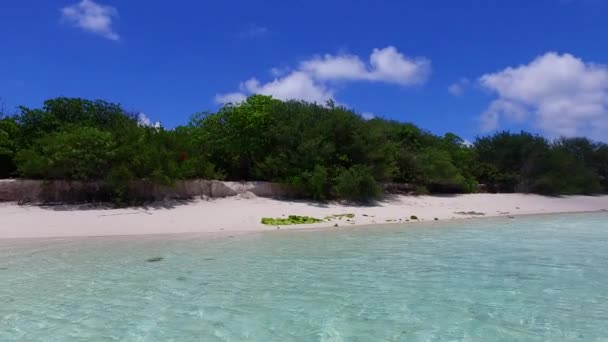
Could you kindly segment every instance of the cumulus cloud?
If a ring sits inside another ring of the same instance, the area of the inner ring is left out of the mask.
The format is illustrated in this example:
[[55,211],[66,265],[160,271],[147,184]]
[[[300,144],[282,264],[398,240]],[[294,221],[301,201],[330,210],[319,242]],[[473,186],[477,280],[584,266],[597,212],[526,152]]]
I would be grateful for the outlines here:
[[288,73],[290,69],[286,67],[274,67],[270,69],[270,74],[275,77],[279,77],[284,75]]
[[462,145],[466,146],[467,147],[473,147],[474,145],[474,143],[467,139],[464,139],[462,143]]
[[333,98],[333,93],[323,85],[318,83],[306,73],[299,71],[295,71],[282,78],[277,78],[270,82],[262,84],[255,78],[250,79],[244,83],[244,89],[250,94],[257,94],[270,95],[278,99],[286,100],[291,99],[298,99],[313,102],[323,103]]
[[340,81],[362,81],[381,82],[409,86],[421,84],[427,80],[431,70],[430,61],[423,58],[408,58],[392,46],[381,49],[374,49],[370,55],[368,64],[364,62],[357,56],[348,54],[316,56],[308,60],[302,61],[296,69],[287,73],[279,72],[287,69],[273,69],[274,80],[264,83],[254,78],[242,83],[240,87],[240,92],[216,95],[216,101],[221,103],[232,102],[227,100],[243,98],[252,94],[262,94],[285,100],[290,99],[295,99],[321,103],[334,98],[335,88],[334,83]]
[[138,113],[137,119],[138,123],[138,125],[143,126],[158,128],[162,127],[161,126],[161,124],[159,121],[153,122],[152,121],[148,116],[143,113]]
[[218,94],[214,97],[217,103],[238,103],[243,101],[250,95],[255,94],[268,95],[280,100],[290,100],[294,99],[320,103],[324,103],[333,98],[333,93],[321,84],[317,84],[308,74],[301,72],[292,72],[285,76],[276,78],[272,81],[262,84],[257,78],[252,78],[240,84],[239,88],[240,92],[235,92],[223,94]]
[[218,94],[215,97],[215,101],[219,103],[239,103],[245,101],[247,97],[244,93],[238,92],[232,92],[234,93]]
[[427,78],[430,72],[430,63],[427,59],[421,58],[409,58],[405,56],[392,46],[381,49],[374,49],[369,58],[369,64],[364,63],[358,56],[345,54],[346,55],[332,55],[328,54],[321,57],[317,56],[310,60],[301,63],[300,69],[312,75],[316,78],[322,80],[348,80],[355,81],[359,80],[376,81],[406,85],[410,85],[423,83]]
[[547,134],[551,136],[568,136],[585,135],[595,139],[604,140],[608,139],[608,66],[586,62],[570,54],[561,54],[550,52],[538,57],[528,64],[515,67],[510,67],[494,73],[482,75],[479,79],[481,86],[499,95],[481,115],[482,128],[486,131],[497,129],[502,119],[509,122],[523,122],[530,120]]
[[489,106],[482,114],[480,118],[481,127],[484,132],[496,130],[499,126],[501,116],[507,119],[508,121],[522,123],[528,118],[529,114],[528,109],[524,106],[515,102],[499,99],[493,101]]
[[94,33],[111,40],[118,41],[120,38],[119,34],[115,32],[112,26],[114,19],[118,17],[118,12],[115,7],[99,4],[91,0],[82,0],[81,2],[61,9],[62,21],[66,22],[75,27]]
[[465,93],[471,82],[468,78],[461,78],[459,81],[452,84],[448,87],[448,92],[451,94],[455,96],[461,96]]
[[362,114],[361,112],[361,117],[366,120],[370,120],[375,118],[377,116],[374,113],[370,112],[363,112]]

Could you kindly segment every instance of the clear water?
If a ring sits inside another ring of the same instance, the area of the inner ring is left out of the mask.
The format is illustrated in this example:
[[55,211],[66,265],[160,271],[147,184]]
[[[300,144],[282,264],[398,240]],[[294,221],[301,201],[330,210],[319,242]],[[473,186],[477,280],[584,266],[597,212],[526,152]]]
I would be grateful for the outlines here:
[[[580,214],[493,220],[478,220],[415,226],[358,228],[310,232],[275,232],[226,237],[204,238],[192,236],[45,240],[33,242],[0,241],[0,341],[434,341],[608,341],[608,214],[599,214]],[[159,262],[146,262],[153,257],[163,257]]]

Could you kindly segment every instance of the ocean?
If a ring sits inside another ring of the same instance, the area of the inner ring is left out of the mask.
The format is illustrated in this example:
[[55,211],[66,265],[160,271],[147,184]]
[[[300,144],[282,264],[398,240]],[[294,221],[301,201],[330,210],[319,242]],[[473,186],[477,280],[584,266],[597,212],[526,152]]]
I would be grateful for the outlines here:
[[603,341],[608,340],[608,213],[582,213],[395,225],[324,229],[314,231],[288,230],[244,234],[188,235],[22,240],[0,240],[0,341]]

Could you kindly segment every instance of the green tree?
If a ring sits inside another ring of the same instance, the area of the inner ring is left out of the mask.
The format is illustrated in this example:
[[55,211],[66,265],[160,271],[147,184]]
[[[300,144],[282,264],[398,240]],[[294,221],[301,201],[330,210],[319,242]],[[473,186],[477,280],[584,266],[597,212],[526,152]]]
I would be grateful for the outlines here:
[[604,144],[598,144],[597,148],[595,151],[594,156],[595,164],[597,168],[597,172],[599,177],[599,181],[603,189],[603,192],[608,192],[608,145]]
[[357,201],[367,201],[380,197],[381,189],[372,175],[370,168],[360,165],[356,165],[348,169],[344,169],[339,172],[335,179],[335,188],[336,195],[340,198]]
[[550,149],[548,141],[539,136],[524,132],[519,133],[499,132],[492,136],[478,138],[474,145],[474,149],[476,164],[474,168],[474,173],[479,182],[499,191],[508,192],[530,192],[532,184],[543,168],[542,162],[546,159]]
[[3,117],[1,112],[0,114],[0,178],[5,178],[11,176],[16,170],[16,166],[14,158],[17,150],[17,139],[21,129],[14,119],[10,117]]
[[133,199],[128,186],[134,180],[170,185],[176,180],[194,178],[273,181],[291,185],[301,196],[319,199],[342,198],[361,201],[379,197],[382,182],[404,182],[423,192],[474,192],[479,181],[492,190],[510,192],[514,191],[550,194],[589,194],[608,191],[608,146],[583,138],[561,138],[549,143],[545,138],[528,133],[500,132],[490,136],[477,138],[474,146],[469,146],[453,132],[438,136],[409,123],[380,119],[364,120],[352,110],[331,102],[323,105],[301,101],[280,101],[267,96],[253,95],[243,102],[224,106],[217,111],[195,114],[187,125],[169,129],[142,125],[135,116],[113,103],[75,98],[58,98],[45,101],[41,109],[21,107],[14,117],[0,116],[0,177],[16,176],[47,179],[106,180],[112,187],[115,199],[127,203]]
[[217,113],[206,114],[195,116],[191,121],[192,125],[198,128],[197,136],[199,143],[209,147],[211,155],[218,162],[218,166],[225,171],[230,179],[254,179],[253,170],[254,164],[263,158],[269,145],[265,132],[271,124],[272,119],[270,115],[273,107],[281,102],[268,96],[254,95],[242,103],[225,105]]
[[25,107],[19,107],[20,111],[17,118],[23,134],[21,144],[25,147],[47,134],[63,130],[72,126],[76,127],[87,126],[109,131],[119,131],[136,127],[138,122],[135,115],[128,114],[117,104],[110,103],[100,100],[93,101],[77,98],[67,98],[62,97],[45,101],[42,109],[32,109]]
[[16,158],[19,171],[23,176],[28,177],[50,179],[84,180],[96,180],[103,179],[111,167],[116,147],[111,134],[92,127],[80,127],[69,131],[65,131],[49,134],[36,141],[31,147],[18,152]]
[[536,176],[532,184],[532,192],[554,195],[559,194],[590,194],[599,193],[603,188],[601,183],[602,179],[600,175],[600,171],[601,167],[596,157],[596,152],[600,146],[585,138],[562,138],[556,140],[551,146],[550,150],[542,161],[542,169]]
[[452,159],[448,151],[431,147],[423,150],[420,160],[420,168],[423,173],[424,185],[432,192],[472,192],[471,185],[454,164]]

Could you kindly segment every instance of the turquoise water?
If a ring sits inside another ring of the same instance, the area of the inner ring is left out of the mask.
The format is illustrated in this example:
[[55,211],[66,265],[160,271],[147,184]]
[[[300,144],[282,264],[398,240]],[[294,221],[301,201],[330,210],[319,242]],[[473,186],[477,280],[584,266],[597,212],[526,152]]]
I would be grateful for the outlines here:
[[[0,240],[0,341],[450,341],[608,341],[608,213],[528,217],[512,219],[477,220],[414,226],[372,227],[311,232],[287,231],[208,238],[190,236],[41,240],[33,242]],[[150,258],[164,258],[150,263]]]

